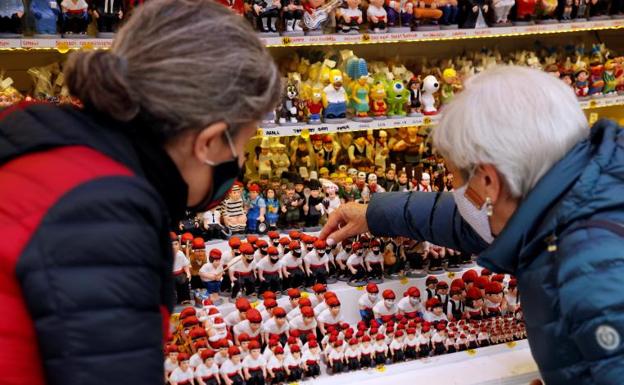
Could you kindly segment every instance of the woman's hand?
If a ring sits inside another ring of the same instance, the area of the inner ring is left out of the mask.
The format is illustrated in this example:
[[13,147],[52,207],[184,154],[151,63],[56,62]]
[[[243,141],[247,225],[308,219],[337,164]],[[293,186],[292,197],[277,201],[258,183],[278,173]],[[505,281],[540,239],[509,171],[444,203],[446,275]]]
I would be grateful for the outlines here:
[[330,215],[326,224],[323,228],[320,234],[320,239],[326,239],[329,245],[337,244],[345,239],[368,232],[368,225],[366,221],[366,215],[367,205],[352,202],[342,205]]

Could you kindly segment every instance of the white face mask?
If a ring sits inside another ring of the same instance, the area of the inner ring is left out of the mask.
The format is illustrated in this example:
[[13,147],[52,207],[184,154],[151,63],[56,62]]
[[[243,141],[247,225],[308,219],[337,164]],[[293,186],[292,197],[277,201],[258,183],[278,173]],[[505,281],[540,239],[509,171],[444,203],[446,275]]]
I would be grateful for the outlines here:
[[452,191],[453,197],[459,212],[462,217],[484,241],[491,245],[494,239],[491,229],[487,212],[487,206],[485,203],[481,208],[477,208],[469,199],[465,197],[465,193],[468,187],[468,183],[459,188]]
[[375,302],[377,300],[378,296],[377,294],[369,294],[369,298],[371,302]]
[[386,307],[390,308],[391,307],[394,305],[394,300],[385,300],[385,303]]
[[420,299],[414,297],[410,297],[410,303],[413,305],[419,304],[420,303]]

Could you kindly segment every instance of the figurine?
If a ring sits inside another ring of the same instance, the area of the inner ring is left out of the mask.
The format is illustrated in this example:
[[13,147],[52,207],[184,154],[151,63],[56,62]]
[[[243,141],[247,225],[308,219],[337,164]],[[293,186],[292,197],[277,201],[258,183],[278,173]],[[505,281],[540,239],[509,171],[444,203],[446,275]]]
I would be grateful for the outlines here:
[[467,288],[466,294],[465,307],[464,318],[471,320],[481,320],[483,317],[483,296],[480,290],[475,287]]
[[386,324],[391,321],[393,321],[398,313],[398,308],[395,303],[396,296],[393,290],[389,289],[385,289],[382,294],[383,301],[379,301],[373,308],[374,317],[376,321],[380,324]]
[[223,266],[221,262],[222,252],[218,249],[211,249],[208,255],[208,262],[202,265],[198,272],[201,280],[209,295],[209,297],[213,304],[218,305],[221,301],[219,296],[222,280],[224,273]]
[[62,16],[62,28],[61,28],[63,35],[69,35],[76,34],[80,36],[86,35],[87,29],[89,23],[88,6],[87,2],[84,0],[64,0],[61,2]]
[[418,0],[414,9],[414,17],[416,18],[417,30],[435,30],[440,28],[438,22],[444,13],[439,9],[437,0]]
[[607,0],[588,0],[589,16],[589,20],[600,20],[609,19],[608,13],[609,1]]
[[341,304],[335,294],[332,296],[327,296],[326,302],[327,308],[321,312],[317,318],[317,320],[319,323],[319,328],[322,334],[324,335],[328,333],[328,329],[335,328],[341,324],[343,319],[341,313]]
[[354,120],[363,121],[368,121],[372,120],[368,115],[370,108],[369,94],[370,90],[368,84],[368,71],[366,61],[363,59],[358,59],[356,64],[357,69],[348,74],[356,80],[352,86],[352,92],[351,99],[353,107],[355,111],[355,116]]
[[56,1],[44,0],[32,0],[30,4],[30,13],[34,16],[35,28],[35,37],[52,36],[57,35],[57,31],[58,19],[61,12],[58,4]]
[[420,298],[421,294],[419,289],[415,286],[411,286],[405,293],[403,298],[398,302],[397,306],[399,310],[399,314],[403,315],[406,318],[411,320],[423,315],[423,310]]
[[599,61],[595,60],[590,66],[589,87],[588,96],[596,98],[604,96],[602,93],[605,83],[603,78],[604,68],[603,64]]
[[624,18],[624,0],[612,0],[611,3],[611,7],[610,11],[611,17],[615,19],[619,19]]
[[311,286],[316,283],[327,284],[327,278],[329,271],[329,256],[325,253],[326,243],[324,240],[318,240],[314,242],[314,249],[307,254],[304,258],[305,269],[308,277],[308,286]]
[[266,225],[260,226],[265,223],[266,204],[265,200],[260,194],[260,188],[257,184],[253,184],[248,188],[249,198],[249,207],[247,213],[247,231],[251,233],[255,233],[259,231],[262,233],[266,230]]
[[314,86],[312,89],[310,99],[306,100],[306,105],[308,113],[308,121],[310,124],[321,123],[321,115],[323,111],[323,90],[319,87]]
[[189,355],[186,353],[179,353],[177,357],[178,367],[173,370],[168,379],[170,383],[182,384],[187,383],[191,383],[195,377],[193,368],[190,367],[189,362]]
[[317,35],[321,34],[325,25],[329,23],[330,16],[337,7],[341,4],[341,0],[317,0],[305,0],[304,7],[305,12],[303,16],[303,25],[305,26],[306,34],[311,35]]
[[432,323],[444,322],[448,321],[445,312],[443,303],[441,303],[439,299],[434,297],[426,301],[426,312],[424,313],[424,317],[425,321]]
[[369,28],[371,32],[378,33],[385,32],[387,25],[387,13],[383,6],[384,4],[384,0],[370,0],[369,5],[367,11],[367,16],[369,23]]
[[387,105],[386,100],[387,96],[386,89],[383,83],[377,83],[370,89],[371,111],[375,119],[385,119],[387,115]]
[[462,300],[463,293],[463,289],[457,286],[451,285],[450,293],[450,297],[447,304],[446,310],[446,314],[448,319],[453,321],[457,321],[461,319],[464,312],[464,304]]
[[205,287],[199,275],[199,271],[203,265],[207,263],[205,244],[204,240],[200,237],[198,237],[193,239],[192,244],[192,251],[189,258],[190,262],[191,278],[190,284],[192,289],[199,289]]
[[[454,68],[446,68],[442,74],[442,79],[443,83],[441,87],[441,91],[440,98],[441,105],[445,105],[451,102],[453,98],[455,93],[461,90],[461,85],[457,78],[457,73]],[[505,19],[504,23],[508,22],[505,15]],[[511,7],[509,5],[509,10]]]
[[298,193],[296,193],[294,185],[290,182],[287,186],[285,194],[282,194],[281,201],[281,209],[284,223],[288,226],[292,227],[295,226],[300,219],[300,208],[303,204],[304,200]]
[[428,357],[431,351],[430,325],[429,323],[425,323],[422,327],[420,336],[418,340],[418,353],[419,357],[423,358]]
[[[454,29],[458,27],[459,8],[457,0],[444,0],[441,5],[442,10],[443,14],[441,18],[441,29]],[[513,6],[513,0],[506,0],[511,1]]]
[[491,0],[467,0],[466,4],[467,10],[467,14],[463,23],[462,28],[468,28],[472,29],[477,28],[484,28],[488,27],[491,23],[491,10],[492,12]]
[[125,14],[124,4],[122,0],[97,0],[91,3],[92,15],[97,20],[98,30],[98,37],[111,37],[116,31]]
[[281,3],[280,0],[253,0],[253,10],[257,28],[262,33],[268,35],[277,35],[277,30],[276,25],[281,7]]
[[386,0],[385,8],[387,13],[389,31],[393,32],[406,31],[410,31],[412,22],[414,5],[412,1],[408,0]]
[[304,13],[304,8],[300,0],[282,0],[281,6],[281,10],[283,23],[285,27],[284,35],[303,35],[303,29],[301,25],[301,21]]
[[320,182],[314,179],[309,181],[308,187],[310,190],[310,194],[306,202],[303,207],[304,211],[305,221],[305,227],[318,227],[321,217],[324,213],[323,199],[320,194],[321,186]]
[[498,317],[502,315],[503,308],[505,307],[504,300],[503,287],[501,283],[497,282],[491,282],[486,286],[485,293],[485,301],[484,312],[486,317]]
[[296,84],[292,82],[288,82],[286,85],[284,98],[282,102],[278,108],[279,120],[279,124],[294,123],[299,123],[298,119],[299,113],[298,104],[299,106],[299,92]]
[[366,270],[364,266],[364,251],[360,242],[353,242],[352,247],[353,252],[346,261],[346,265],[351,274],[350,273],[349,284],[352,286],[363,286],[365,282],[362,282],[366,275]]
[[580,69],[575,72],[575,79],[574,86],[575,92],[577,97],[581,99],[586,99],[589,94],[589,76],[587,70],[583,68]]
[[251,296],[255,291],[256,278],[254,271],[254,250],[252,245],[248,243],[243,243],[240,248],[242,258],[236,262],[230,265],[228,270],[231,281],[233,285],[231,298],[236,298],[241,290],[244,290],[246,296]]
[[574,8],[574,0],[563,0],[563,8],[561,12],[560,22],[565,23],[571,22],[572,20],[572,15]]
[[343,86],[343,79],[342,72],[337,69],[332,69],[330,73],[331,84],[325,87],[323,91],[323,101],[324,111],[323,111],[325,120],[341,120],[346,118],[346,112],[348,99],[347,94]]
[[346,0],[346,7],[338,8],[337,15],[337,31],[344,33],[351,34],[358,34],[360,26],[363,22],[363,16],[362,11],[360,7],[361,0]]
[[408,102],[410,95],[409,91],[406,88],[402,81],[398,80],[394,81],[389,85],[387,93],[388,97],[388,116],[395,117],[401,117],[406,115],[407,113],[405,108]]
[[439,83],[433,75],[429,75],[425,77],[421,86],[420,97],[422,105],[422,111],[424,115],[433,115],[437,114],[437,109],[434,94],[438,91],[439,87]]
[[[24,15],[24,4],[22,0],[3,0],[0,6],[0,36],[4,38],[19,37],[22,33],[22,18]],[[51,8],[51,3],[49,3]]]
[[388,346],[385,341],[385,336],[382,334],[377,334],[375,337],[375,343],[373,347],[374,353],[374,361],[375,365],[383,365],[386,363],[388,354]]
[[[514,24],[521,25],[532,23],[536,13],[537,0],[516,0],[516,16]],[[579,0],[584,1],[586,0]]]
[[231,346],[227,349],[227,353],[229,358],[222,364],[220,369],[221,375],[225,385],[244,385],[245,383],[243,373],[243,367],[241,361],[241,353],[239,347],[235,346]]
[[555,23],[559,22],[554,18],[557,10],[558,4],[558,0],[539,0],[537,7],[538,23],[542,24],[549,23]]
[[494,26],[506,26],[510,24],[508,20],[508,16],[512,7],[513,7],[515,3],[514,0],[494,0],[493,5],[495,17],[495,22]]

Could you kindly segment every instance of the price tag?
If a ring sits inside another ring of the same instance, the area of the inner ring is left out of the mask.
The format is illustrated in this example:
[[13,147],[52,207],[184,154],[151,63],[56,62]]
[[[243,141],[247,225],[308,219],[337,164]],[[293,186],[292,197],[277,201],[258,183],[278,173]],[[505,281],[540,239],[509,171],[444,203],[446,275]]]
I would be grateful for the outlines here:
[[594,112],[593,112],[589,114],[589,125],[594,125],[592,124],[596,123],[599,118],[599,117],[598,113]]
[[512,348],[513,348],[517,345],[515,341],[511,341],[511,342],[506,343],[507,347]]
[[473,356],[477,354],[477,351],[474,349],[470,349],[466,350],[466,353],[471,356]]
[[403,285],[407,285],[409,282],[408,278],[404,277],[400,279],[400,283]]
[[384,365],[380,365],[376,367],[376,370],[381,373],[385,372],[386,370],[385,366]]
[[289,45],[291,43],[291,39],[288,37],[283,37],[282,42],[282,44],[287,45]]
[[453,278],[455,277],[455,273],[453,272],[448,272],[447,275],[447,277],[452,279]]
[[81,47],[82,50],[87,51],[95,49],[93,43],[89,42],[85,42]]
[[307,298],[311,295],[307,292],[303,292],[299,295],[303,298]]
[[64,54],[68,52],[69,50],[69,44],[66,42],[57,42],[56,47],[57,51],[60,53]]
[[356,290],[361,291],[365,290],[364,289],[364,286],[358,286],[357,285]]
[[250,304],[252,308],[256,308],[260,303],[259,301],[255,301]]

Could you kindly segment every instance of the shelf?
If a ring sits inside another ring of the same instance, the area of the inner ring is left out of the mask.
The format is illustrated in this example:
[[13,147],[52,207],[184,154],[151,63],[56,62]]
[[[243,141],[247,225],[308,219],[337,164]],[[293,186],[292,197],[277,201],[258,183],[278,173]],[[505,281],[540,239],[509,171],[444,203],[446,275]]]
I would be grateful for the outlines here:
[[285,37],[287,36],[260,38],[269,47],[279,47],[360,44],[390,43],[450,40],[456,40],[478,38],[489,38],[543,34],[566,33],[594,30],[603,30],[624,28],[624,19],[612,19],[610,20],[564,23],[548,24],[540,24],[524,26],[497,27],[478,29],[460,29],[395,33],[368,34],[352,35],[330,34],[315,36]]
[[[471,39],[476,38],[490,38],[544,34],[567,33],[595,30],[604,30],[624,28],[624,18],[607,20],[550,24],[540,24],[524,26],[496,27],[479,29],[461,29],[395,33],[367,34],[354,35],[328,34],[317,36],[307,36],[295,37],[291,36],[265,37],[260,37],[267,47],[293,47],[304,46],[343,45],[408,42]],[[23,38],[19,39],[0,39],[0,50],[58,50],[61,54],[73,49],[109,49],[112,43],[112,39],[86,38],[88,39],[54,38],[50,39]]]
[[[407,117],[397,118],[391,118],[380,120],[374,120],[370,122],[361,122],[350,120],[343,123],[327,123],[316,125],[279,125],[274,127],[260,128],[259,135],[280,137],[285,136],[294,136],[304,134],[322,134],[346,132],[367,130],[388,129],[403,127],[430,125],[436,125],[440,119],[440,115],[432,116]],[[579,101],[581,108],[588,110],[591,109],[615,106],[624,105],[624,95],[616,95],[582,101]]]

